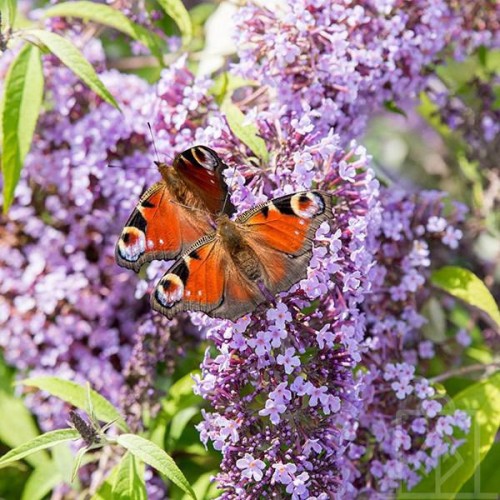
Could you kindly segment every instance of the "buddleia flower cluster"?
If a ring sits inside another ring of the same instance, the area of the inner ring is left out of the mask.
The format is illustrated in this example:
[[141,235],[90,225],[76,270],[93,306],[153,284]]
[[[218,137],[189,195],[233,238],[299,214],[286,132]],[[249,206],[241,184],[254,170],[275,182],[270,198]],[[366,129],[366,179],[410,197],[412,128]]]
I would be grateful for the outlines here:
[[448,415],[440,414],[445,402],[423,373],[439,347],[421,333],[427,321],[422,311],[430,295],[429,276],[432,263],[439,262],[446,247],[455,250],[462,236],[461,226],[465,212],[462,205],[456,204],[451,213],[445,216],[445,198],[443,192],[423,192],[411,195],[395,190],[384,189],[381,193],[381,223],[377,237],[376,265],[370,270],[373,287],[361,305],[366,317],[366,327],[361,365],[367,370],[362,375],[361,410],[356,427],[356,437],[347,455],[356,494],[392,493],[404,481],[410,488],[420,480],[420,474],[433,470],[441,455],[454,451],[461,442],[456,436],[464,436],[470,425],[470,417],[460,410]]
[[[331,135],[317,142],[289,127],[281,127],[280,134],[268,121],[264,137],[272,159],[262,170],[254,192],[264,191],[270,197],[303,187],[302,172],[305,162],[313,174],[308,182],[310,187],[314,177],[318,187],[332,193],[334,197],[333,219],[318,228],[313,256],[306,277],[288,292],[280,294],[272,304],[266,304],[235,322],[211,320],[199,314],[196,323],[206,328],[207,336],[216,349],[207,351],[196,391],[211,403],[212,411],[204,413],[204,421],[198,426],[203,442],[211,441],[214,447],[222,452],[221,472],[216,477],[224,498],[260,497],[275,494],[289,495],[294,498],[324,498],[327,492],[342,492],[345,487],[342,469],[338,463],[353,435],[359,408],[358,388],[353,377],[353,370],[360,358],[359,343],[363,336],[364,323],[358,307],[370,285],[366,278],[373,263],[368,243],[370,227],[378,222],[378,184],[366,168],[366,150],[354,144],[347,153],[341,149],[336,138]],[[289,181],[284,185],[273,179],[273,171]],[[254,204],[255,199],[243,189],[247,203]],[[235,197],[241,198],[238,182]],[[241,168],[239,176],[245,177],[245,168]]]
[[369,117],[388,106],[400,105],[409,98],[416,97],[425,86],[432,74],[429,67],[443,59],[443,51],[452,44],[456,55],[462,57],[480,45],[497,46],[500,41],[495,16],[495,7],[489,2],[478,8],[485,22],[473,23],[477,16],[470,9],[455,2],[427,0],[412,1],[342,0],[333,2],[325,0],[286,0],[273,7],[249,4],[238,12],[237,43],[240,60],[236,67],[238,73],[274,89],[275,107],[285,106],[300,116],[305,115],[323,135],[333,126],[345,143],[363,133]]

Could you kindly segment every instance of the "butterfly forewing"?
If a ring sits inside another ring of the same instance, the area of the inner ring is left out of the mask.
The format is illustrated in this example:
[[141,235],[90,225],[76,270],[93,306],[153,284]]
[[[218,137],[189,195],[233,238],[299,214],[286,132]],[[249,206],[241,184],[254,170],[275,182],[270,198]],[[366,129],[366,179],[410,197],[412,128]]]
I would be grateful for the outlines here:
[[212,149],[202,146],[195,146],[176,156],[173,168],[157,162],[158,169],[164,179],[150,188],[141,198],[126,224],[116,246],[116,261],[120,266],[130,268],[137,272],[144,263],[154,260],[169,260],[174,259],[187,250],[192,244],[212,230],[212,217],[216,216],[223,210],[229,214],[233,208],[229,201],[225,202],[228,189],[221,174],[226,166]]
[[229,215],[234,212],[234,208],[228,197],[228,189],[223,177],[223,172],[227,167],[213,150],[205,146],[195,146],[176,156],[173,166],[189,187],[194,194],[202,199],[208,209],[212,214],[217,215],[223,211]]

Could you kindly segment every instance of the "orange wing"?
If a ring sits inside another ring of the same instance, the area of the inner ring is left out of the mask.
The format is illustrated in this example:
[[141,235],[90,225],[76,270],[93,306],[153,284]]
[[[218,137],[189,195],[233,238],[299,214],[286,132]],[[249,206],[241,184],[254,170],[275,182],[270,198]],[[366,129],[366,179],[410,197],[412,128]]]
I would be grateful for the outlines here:
[[199,240],[181,257],[174,264],[160,280],[151,298],[152,308],[171,318],[178,312],[189,310],[196,311],[202,311],[213,317],[226,318],[236,318],[248,311],[252,310],[262,301],[263,297],[257,286],[246,278],[236,267],[217,233],[212,233]]
[[176,156],[173,166],[176,171],[186,184],[189,189],[194,195],[202,200],[207,208],[213,215],[217,215],[222,212],[231,215],[234,211],[234,207],[231,203],[227,195],[228,189],[223,177],[223,171],[227,167],[213,150],[205,146],[195,146]]
[[162,260],[174,259],[200,237],[211,230],[210,218],[207,214],[199,210],[191,210],[187,207],[177,204],[168,187],[167,182],[161,181],[153,186],[144,193],[125,226],[117,243],[115,254],[117,263],[121,266],[138,271],[143,264],[157,259]]
[[312,246],[316,231],[322,222],[331,220],[332,216],[331,208],[333,202],[332,195],[319,191],[305,191],[280,197],[260,205],[244,213],[235,220],[242,225],[242,233],[244,241],[255,253],[261,266],[261,278],[266,288],[273,294],[289,289],[291,286],[307,276],[307,267],[312,254]]
[[332,196],[319,191],[307,191],[281,197],[258,206],[242,215],[233,222],[221,218],[217,231],[197,241],[167,272],[157,285],[152,297],[152,308],[171,318],[178,312],[187,310],[202,311],[213,317],[235,319],[253,310],[266,299],[261,290],[263,286],[272,294],[286,290],[307,275],[307,268],[312,252],[312,243],[316,230],[322,222],[331,218]]

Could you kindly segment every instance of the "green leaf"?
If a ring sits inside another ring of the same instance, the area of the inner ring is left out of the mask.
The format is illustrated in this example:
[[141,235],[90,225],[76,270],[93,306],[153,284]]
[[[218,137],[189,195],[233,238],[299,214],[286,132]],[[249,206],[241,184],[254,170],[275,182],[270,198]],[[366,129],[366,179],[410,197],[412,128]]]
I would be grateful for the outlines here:
[[34,469],[27,481],[23,490],[21,500],[41,500],[49,494],[51,490],[63,481],[62,475],[59,472],[56,465],[52,462],[48,462]]
[[169,17],[173,19],[177,25],[181,33],[184,46],[192,40],[192,25],[190,16],[181,0],[157,0],[160,5]]
[[431,278],[432,283],[443,290],[452,295],[481,310],[486,313],[500,326],[500,312],[493,297],[485,285],[475,274],[468,270],[459,267],[447,266],[433,272]]
[[257,127],[253,124],[244,124],[245,116],[240,110],[240,109],[228,100],[226,100],[223,104],[221,108],[227,119],[229,126],[236,137],[242,141],[254,154],[265,162],[269,161],[269,154],[266,147],[265,141],[259,136]]
[[[466,435],[464,444],[457,449],[455,455],[441,458],[437,468],[427,475],[410,491],[411,499],[421,494],[421,498],[433,494],[442,499],[452,499],[462,486],[473,474],[476,468],[489,451],[493,443],[500,424],[500,372],[487,379],[473,385],[458,394],[445,408],[445,413],[450,414],[459,409],[466,411],[471,417],[472,422],[470,432]],[[406,498],[403,494],[400,498]]]
[[188,407],[176,413],[171,422],[170,427],[168,438],[168,442],[167,449],[172,451],[187,425],[193,417],[199,413],[200,409],[196,407]]
[[17,7],[17,0],[0,0],[0,10],[2,17],[2,24],[0,27],[2,32],[4,32],[6,24],[9,28],[13,28],[16,15]]
[[394,101],[390,100],[391,101],[386,101],[384,102],[384,106],[386,110],[392,113],[401,115],[407,118],[407,113],[406,115],[405,111],[398,107]]
[[30,440],[11,450],[0,458],[0,468],[22,459],[38,451],[49,448],[59,443],[76,439],[80,437],[79,433],[75,430],[71,429],[64,429],[48,432],[31,440]]
[[[40,434],[32,416],[25,406],[22,400],[9,395],[0,391],[0,440],[11,448],[14,448],[29,440],[35,439]],[[29,456],[26,461],[34,467],[42,466],[51,460],[46,452],[41,452]]]
[[89,1],[71,1],[58,4],[48,9],[44,13],[44,17],[70,17],[82,19],[85,21],[92,21],[118,30],[146,46],[162,65],[163,58],[162,47],[163,41],[157,34],[150,30],[133,22],[120,11],[107,5]]
[[77,453],[73,462],[73,467],[71,477],[71,482],[73,482],[77,476],[78,472],[85,454],[88,450],[87,447],[84,447],[79,449]]
[[220,105],[228,98],[230,98],[236,89],[247,86],[256,86],[256,81],[245,79],[241,77],[233,75],[228,72],[224,72],[215,77],[213,86],[208,90],[215,98],[216,102]]
[[43,73],[39,49],[30,45],[25,45],[11,64],[5,79],[2,109],[2,133],[3,137],[1,165],[4,182],[3,192],[4,202],[4,213],[8,210],[14,197],[15,188],[18,182],[25,157],[30,148],[43,97]]
[[112,495],[113,500],[147,500],[147,494],[144,479],[144,468],[143,464],[139,465],[133,454],[127,452],[120,461],[118,470],[114,480]]
[[[80,409],[87,411],[87,396],[88,392],[87,388],[74,382],[51,376],[41,376],[36,378],[26,379],[18,383],[28,386],[44,390]],[[129,428],[117,409],[106,399],[94,390],[89,390],[94,412],[98,419],[108,423],[116,420],[116,424],[124,431],[128,431]]]
[[496,442],[492,446],[489,451],[473,474],[460,490],[459,498],[461,496],[471,498],[480,498],[481,494],[485,496],[490,494],[493,499],[500,491],[500,474],[498,474],[498,466],[500,463],[500,442]]
[[33,38],[43,45],[65,65],[71,70],[93,91],[104,100],[118,109],[120,109],[116,101],[99,78],[92,66],[74,44],[61,36],[51,32],[38,29],[30,29],[20,33],[21,36],[32,43]]
[[131,434],[123,434],[117,437],[117,443],[129,450],[132,454],[163,474],[185,492],[191,495],[192,498],[196,499],[194,492],[185,477],[172,458],[162,449],[147,439]]
[[204,400],[201,397],[193,393],[193,388],[194,384],[193,375],[201,373],[197,370],[194,370],[177,380],[168,390],[168,397],[163,402],[163,411],[167,419],[171,419],[181,410],[192,406]]

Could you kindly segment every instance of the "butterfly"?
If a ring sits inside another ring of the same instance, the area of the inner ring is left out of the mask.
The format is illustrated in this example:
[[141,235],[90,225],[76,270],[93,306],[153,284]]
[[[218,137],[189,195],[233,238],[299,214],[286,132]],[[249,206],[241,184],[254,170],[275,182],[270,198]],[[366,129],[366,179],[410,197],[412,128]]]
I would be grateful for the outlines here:
[[316,231],[322,222],[332,219],[333,196],[329,193],[313,190],[286,195],[261,204],[245,212],[233,221],[225,214],[218,216],[216,229],[198,240],[177,260],[160,280],[151,297],[152,308],[170,318],[180,311],[202,311],[212,317],[234,319],[252,311],[272,295],[288,289],[307,275],[307,267],[312,254],[312,245]]
[[213,150],[205,146],[195,146],[181,153],[175,157],[172,168],[161,162],[155,162],[162,179],[151,187],[143,194],[124,227],[116,246],[115,255],[118,264],[137,272],[144,263],[154,260],[168,260],[175,259],[185,251],[199,238],[213,230],[212,218],[222,212],[229,215],[235,211],[227,196],[228,189],[222,174],[227,167]]

